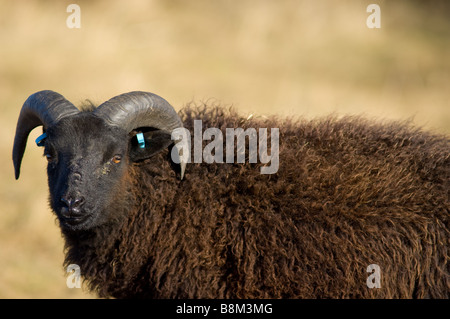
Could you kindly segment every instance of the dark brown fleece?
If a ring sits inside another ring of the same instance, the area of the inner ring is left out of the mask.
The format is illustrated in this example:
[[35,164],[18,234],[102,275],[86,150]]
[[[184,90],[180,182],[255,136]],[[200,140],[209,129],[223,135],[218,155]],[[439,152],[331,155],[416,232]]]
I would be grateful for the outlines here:
[[[123,182],[123,189],[118,191],[117,210],[124,211],[120,218],[101,228],[81,234],[76,238],[66,236],[66,264],[77,263],[89,286],[103,297],[202,298],[450,298],[449,245],[450,140],[443,136],[434,135],[401,123],[379,124],[356,117],[337,118],[331,117],[311,121],[252,118],[248,120],[227,109],[188,106],[180,112],[186,127],[193,131],[193,119],[203,119],[203,129],[211,127],[224,128],[264,127],[280,129],[280,156],[278,173],[271,175],[260,175],[260,164],[189,164],[183,181],[178,180],[167,159],[167,152],[133,167]],[[375,263],[381,268],[381,288],[368,288],[366,267]]]

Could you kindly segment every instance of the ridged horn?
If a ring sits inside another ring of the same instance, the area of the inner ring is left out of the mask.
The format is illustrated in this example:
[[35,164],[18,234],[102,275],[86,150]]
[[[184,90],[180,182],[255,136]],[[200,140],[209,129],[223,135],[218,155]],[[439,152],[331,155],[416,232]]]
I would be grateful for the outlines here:
[[20,168],[22,160],[24,154],[29,133],[37,126],[43,125],[45,130],[56,123],[64,117],[74,115],[80,111],[60,94],[49,90],[43,90],[30,95],[23,105],[18,119],[15,136],[13,150],[13,160],[15,171],[15,178],[18,179],[20,174]]
[[[109,125],[121,127],[128,132],[140,127],[152,127],[172,133],[174,129],[183,127],[183,123],[174,108],[163,98],[153,93],[138,91],[125,93],[112,98],[99,106],[94,112],[98,116],[105,120]],[[181,180],[184,174],[186,163],[181,161],[180,165],[181,171]]]

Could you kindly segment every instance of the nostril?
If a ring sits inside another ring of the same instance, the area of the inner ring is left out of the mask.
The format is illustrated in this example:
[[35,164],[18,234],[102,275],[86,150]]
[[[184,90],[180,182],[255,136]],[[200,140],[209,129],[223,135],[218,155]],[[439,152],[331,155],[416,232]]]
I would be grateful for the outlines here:
[[75,207],[81,206],[84,202],[84,200],[85,202],[84,197],[78,197],[80,198],[75,198],[73,202],[72,206]]
[[67,199],[64,197],[63,196],[60,200],[66,205],[64,206],[70,207],[72,203],[72,199]]

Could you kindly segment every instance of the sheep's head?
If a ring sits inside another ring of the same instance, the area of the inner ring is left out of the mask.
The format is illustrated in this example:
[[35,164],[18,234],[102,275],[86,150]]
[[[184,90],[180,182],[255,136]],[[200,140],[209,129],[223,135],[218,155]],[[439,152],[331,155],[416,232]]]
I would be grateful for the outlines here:
[[[19,176],[21,163],[30,131],[41,124],[44,129],[45,137],[43,141],[44,155],[48,161],[47,173],[50,192],[50,203],[58,218],[63,229],[70,231],[85,230],[105,223],[112,216],[108,215],[122,191],[121,184],[126,175],[128,166],[151,157],[166,148],[171,148],[177,141],[171,140],[171,131],[182,126],[182,122],[173,108],[162,98],[154,94],[143,92],[132,92],[120,95],[107,101],[91,112],[81,112],[61,95],[51,91],[40,91],[30,96],[23,105],[17,125],[13,151],[16,180]],[[144,142],[137,140],[136,135],[142,132],[146,135]],[[184,173],[185,163],[181,163],[178,167],[182,179]]]

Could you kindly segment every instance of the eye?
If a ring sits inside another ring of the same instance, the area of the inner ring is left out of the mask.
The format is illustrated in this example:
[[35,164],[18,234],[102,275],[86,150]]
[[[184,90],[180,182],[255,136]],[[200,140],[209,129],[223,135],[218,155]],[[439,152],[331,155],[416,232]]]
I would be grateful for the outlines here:
[[112,162],[115,164],[119,164],[121,162],[122,158],[120,155],[116,155],[111,159],[111,163]]
[[53,162],[55,160],[55,156],[50,152],[46,152],[45,151],[44,156],[47,160],[49,162]]

